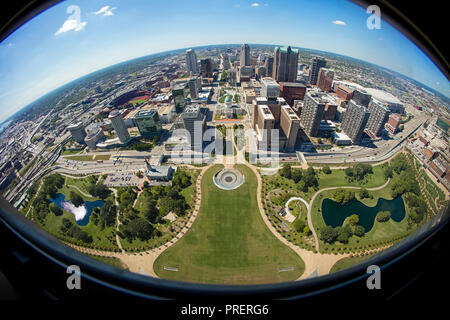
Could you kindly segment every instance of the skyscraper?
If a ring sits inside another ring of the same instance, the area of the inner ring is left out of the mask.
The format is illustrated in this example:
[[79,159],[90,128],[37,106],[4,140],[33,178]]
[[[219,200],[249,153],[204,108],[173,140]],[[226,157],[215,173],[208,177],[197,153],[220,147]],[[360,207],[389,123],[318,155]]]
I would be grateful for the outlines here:
[[375,136],[380,136],[382,132],[383,127],[389,118],[389,108],[380,102],[376,100],[372,99],[369,104],[368,110],[370,111],[370,116],[368,120],[367,127]]
[[193,75],[197,75],[199,71],[198,69],[197,58],[194,50],[193,49],[190,49],[186,50],[186,59],[187,71],[191,73]]
[[193,150],[201,151],[203,143],[203,134],[205,130],[206,126],[206,118],[202,112],[201,113],[200,105],[196,104],[187,106],[181,115],[181,118],[183,122],[184,126],[188,133],[191,146]]
[[323,91],[327,92],[331,91],[333,81],[334,77],[334,70],[325,68],[320,68],[318,76],[317,84],[319,88]]
[[108,118],[109,118],[115,131],[116,131],[118,137],[121,143],[124,144],[128,143],[131,139],[126,126],[124,122],[123,118],[121,114],[118,110],[115,110],[110,113]]
[[201,59],[201,74],[203,78],[211,78],[212,76],[212,69],[213,71],[212,62],[211,58]]
[[199,98],[198,97],[198,91],[199,91],[197,78],[192,77],[188,82],[188,87],[190,92],[191,100]]
[[317,84],[318,76],[320,68],[322,68],[326,67],[326,60],[322,58],[318,57],[314,57],[312,61],[311,70],[310,69],[309,80],[310,84],[315,85]]
[[136,124],[141,136],[148,138],[153,137],[160,134],[162,127],[158,113],[156,109],[152,109],[148,110],[142,110],[137,113],[134,117]]
[[357,90],[354,90],[352,98],[356,103],[365,107],[368,107],[371,100],[371,95],[361,90],[355,89]]
[[272,57],[267,57],[265,61],[266,75],[270,77],[274,76],[273,75],[273,68],[274,58]]
[[295,82],[297,77],[298,61],[298,56],[299,52],[298,49],[293,49],[289,46],[287,47],[275,47],[274,52],[273,79],[279,82]]
[[250,56],[250,49],[248,44],[242,44],[241,48],[240,57],[240,65],[241,67],[245,66],[249,66],[251,65]]
[[352,143],[358,143],[361,139],[363,133],[368,121],[370,114],[366,107],[356,103],[354,100],[350,100],[342,121],[341,128],[345,133],[352,141]]
[[84,140],[87,134],[83,125],[82,122],[78,122],[68,126],[67,128],[70,132],[74,140],[80,144],[85,144],[85,142]]
[[276,98],[279,96],[280,90],[280,85],[270,77],[266,77],[261,79],[261,96],[270,99]]
[[320,91],[310,91],[305,94],[304,103],[301,111],[300,120],[306,134],[313,137],[317,136],[319,129],[321,119],[322,120],[326,103],[326,101],[321,97],[325,94]]

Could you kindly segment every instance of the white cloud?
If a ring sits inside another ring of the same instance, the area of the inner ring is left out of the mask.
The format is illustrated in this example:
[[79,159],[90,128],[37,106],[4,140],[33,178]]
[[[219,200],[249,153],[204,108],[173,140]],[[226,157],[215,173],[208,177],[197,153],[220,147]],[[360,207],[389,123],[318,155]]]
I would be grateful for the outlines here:
[[336,20],[334,21],[332,21],[332,23],[338,25],[342,26],[346,26],[347,25],[344,21]]
[[55,35],[59,35],[59,34],[67,32],[72,30],[76,31],[80,31],[83,30],[87,23],[86,21],[82,22],[74,18],[69,17],[60,28],[56,31]]
[[96,12],[93,12],[94,15],[110,16],[114,15],[113,10],[118,9],[115,7],[114,7],[107,6],[103,7]]
[[254,2],[256,3],[252,3],[251,6],[254,7],[259,7],[260,5],[261,4]]

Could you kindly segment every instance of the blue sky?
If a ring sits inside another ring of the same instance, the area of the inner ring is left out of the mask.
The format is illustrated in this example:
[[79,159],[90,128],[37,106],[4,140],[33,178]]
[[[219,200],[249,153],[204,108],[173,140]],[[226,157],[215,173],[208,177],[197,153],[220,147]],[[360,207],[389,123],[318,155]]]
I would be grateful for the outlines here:
[[[450,85],[446,78],[414,44],[385,22],[381,21],[381,29],[370,30],[365,26],[368,15],[364,9],[347,1],[333,0],[304,1],[298,0],[245,1],[241,0],[166,0],[162,1],[146,0],[132,0],[112,1],[87,0],[83,1],[66,1],[53,7],[27,23],[0,44],[0,122],[26,105],[50,91],[81,76],[116,63],[149,54],[168,50],[212,44],[243,43],[283,44],[333,52],[365,60],[399,72],[430,86],[450,97]],[[71,4],[80,7],[80,19],[69,18],[74,14],[66,11]]]

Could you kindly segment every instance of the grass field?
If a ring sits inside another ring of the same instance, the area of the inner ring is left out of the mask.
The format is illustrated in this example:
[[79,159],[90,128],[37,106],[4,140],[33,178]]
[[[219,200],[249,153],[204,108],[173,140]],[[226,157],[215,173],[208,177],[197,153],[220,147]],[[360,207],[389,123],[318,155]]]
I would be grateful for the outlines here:
[[360,257],[347,257],[340,260],[336,262],[336,264],[331,268],[330,273],[333,273],[347,268],[353,265],[368,259],[371,256],[364,256]]
[[64,158],[68,160],[81,161],[94,161],[93,157],[95,156],[89,155],[80,155],[78,156],[69,156]]
[[[164,278],[194,282],[224,284],[244,284],[267,283],[296,280],[304,271],[304,263],[297,254],[279,241],[266,227],[259,212],[256,200],[257,179],[248,167],[241,165],[236,167],[245,175],[245,183],[237,189],[229,191],[225,191],[216,187],[212,180],[213,175],[223,167],[216,165],[205,172],[202,181],[202,201],[199,215],[190,230],[175,244],[160,255],[154,264],[154,269],[157,275]],[[178,272],[165,270],[164,266],[178,268]],[[293,268],[293,271],[279,271],[284,268]]]
[[94,160],[98,161],[96,160],[105,160],[103,161],[109,160],[111,156],[110,154],[105,154],[107,155],[96,155],[94,159]]

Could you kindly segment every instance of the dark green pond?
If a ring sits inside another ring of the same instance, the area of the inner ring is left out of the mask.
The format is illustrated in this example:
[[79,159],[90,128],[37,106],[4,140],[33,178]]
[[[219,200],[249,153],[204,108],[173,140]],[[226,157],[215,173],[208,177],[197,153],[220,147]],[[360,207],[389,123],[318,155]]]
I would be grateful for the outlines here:
[[369,207],[359,201],[354,201],[346,205],[342,205],[328,198],[324,199],[322,203],[322,215],[326,225],[334,227],[341,226],[346,218],[354,214],[359,215],[359,225],[363,226],[367,232],[372,229],[376,215],[380,211],[391,211],[391,217],[395,222],[399,222],[403,220],[406,214],[404,203],[402,197],[400,196],[392,200],[388,200],[381,198],[378,199],[376,206],[372,207]]

